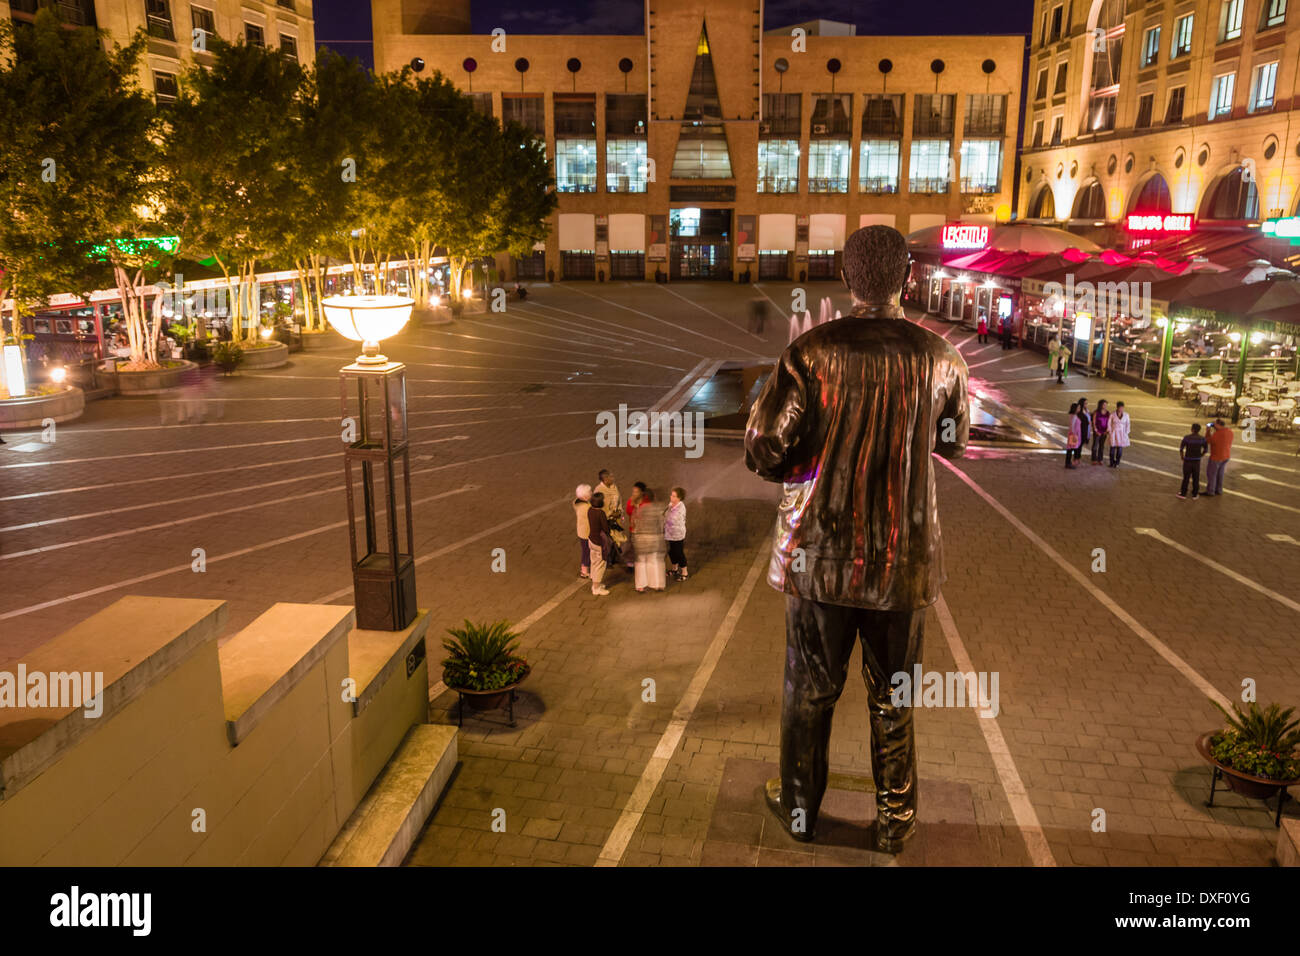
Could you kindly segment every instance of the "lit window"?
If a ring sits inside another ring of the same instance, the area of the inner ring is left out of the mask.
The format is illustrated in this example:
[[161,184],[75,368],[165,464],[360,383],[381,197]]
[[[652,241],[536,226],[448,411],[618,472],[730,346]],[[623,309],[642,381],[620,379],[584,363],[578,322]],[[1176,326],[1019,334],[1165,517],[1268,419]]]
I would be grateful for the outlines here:
[[555,167],[557,192],[566,193],[595,193],[597,164],[595,138],[556,138],[555,145]]
[[1212,84],[1209,111],[1209,120],[1231,114],[1235,79],[1235,73],[1226,73],[1215,77]]
[[798,139],[763,139],[758,142],[758,174],[757,191],[761,193],[797,193],[799,188],[800,148]]
[[1286,0],[1266,0],[1262,7],[1260,29],[1269,29],[1281,25],[1285,22],[1287,5]]
[[947,193],[949,189],[951,167],[950,142],[942,139],[919,140],[913,139],[911,146],[909,173],[909,191],[916,193]]
[[880,194],[885,193],[896,193],[898,189],[900,155],[899,142],[895,140],[862,140],[860,146],[859,179],[859,188],[862,193]]
[[963,193],[997,193],[1001,187],[1002,155],[1002,139],[969,139],[962,142],[961,149],[961,180]]
[[1188,14],[1179,18],[1175,21],[1170,58],[1175,59],[1190,53],[1192,48],[1194,14]]
[[632,138],[620,139],[606,139],[606,188],[608,192],[633,193],[643,193],[647,191],[647,153],[645,140]]
[[1274,61],[1256,66],[1253,76],[1249,109],[1253,112],[1272,108],[1274,104],[1276,81],[1278,63]]
[[1240,38],[1242,31],[1242,23],[1244,8],[1244,0],[1224,0],[1221,9],[1220,42]]
[[1143,42],[1141,62],[1141,67],[1146,67],[1156,63],[1159,55],[1161,27],[1156,26],[1146,30],[1143,37]]
[[850,149],[848,140],[812,140],[809,144],[808,171],[809,193],[848,193]]

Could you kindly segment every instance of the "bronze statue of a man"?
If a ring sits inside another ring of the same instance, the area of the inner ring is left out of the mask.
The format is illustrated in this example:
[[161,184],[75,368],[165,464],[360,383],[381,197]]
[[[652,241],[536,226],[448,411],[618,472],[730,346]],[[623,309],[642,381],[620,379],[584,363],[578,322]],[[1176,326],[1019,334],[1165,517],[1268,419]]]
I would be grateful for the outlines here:
[[911,268],[905,238],[893,228],[877,225],[856,230],[845,244],[843,275],[854,300],[850,315],[812,328],[788,345],[750,412],[746,436],[746,465],[764,479],[784,483],[768,580],[785,593],[787,641],[781,729],[780,778],[767,783],[767,801],[794,838],[811,841],[828,778],[828,751],[834,705],[842,693],[855,637],[861,641],[869,700],[872,771],[877,792],[876,849],[896,854],[916,827],[917,787],[911,707],[893,703],[891,677],[920,663],[925,608],[937,601],[944,576],[931,452],[953,459],[963,456],[968,436],[967,366],[955,348],[943,338],[907,319],[898,300]]

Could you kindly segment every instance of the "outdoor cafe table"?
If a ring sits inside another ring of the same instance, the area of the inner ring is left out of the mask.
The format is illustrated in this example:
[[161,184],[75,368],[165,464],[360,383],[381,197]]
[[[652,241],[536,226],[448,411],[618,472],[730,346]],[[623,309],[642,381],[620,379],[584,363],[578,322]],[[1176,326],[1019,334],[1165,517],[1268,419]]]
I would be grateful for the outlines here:
[[1199,394],[1207,394],[1217,398],[1232,398],[1235,393],[1233,388],[1207,386],[1203,386],[1197,389]]
[[1184,384],[1191,383],[1198,386],[1203,385],[1208,385],[1222,380],[1222,376],[1187,376],[1182,379]]

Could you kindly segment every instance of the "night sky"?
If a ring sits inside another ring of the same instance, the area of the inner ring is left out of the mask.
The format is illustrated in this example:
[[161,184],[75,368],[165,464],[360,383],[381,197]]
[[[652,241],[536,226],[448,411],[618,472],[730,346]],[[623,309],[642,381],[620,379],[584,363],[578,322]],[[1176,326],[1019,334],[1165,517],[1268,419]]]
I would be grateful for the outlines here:
[[[999,0],[995,3],[945,0],[923,3],[900,0],[769,0],[766,5],[766,28],[770,29],[818,18],[857,23],[859,34],[907,35],[912,34],[1028,34],[1033,6],[1032,0]],[[472,0],[473,31],[485,34],[500,26],[509,33],[540,34],[607,34],[638,35],[643,32],[643,0],[576,0],[522,4],[515,0]],[[329,46],[370,63],[371,26],[368,0],[314,0],[317,46]]]

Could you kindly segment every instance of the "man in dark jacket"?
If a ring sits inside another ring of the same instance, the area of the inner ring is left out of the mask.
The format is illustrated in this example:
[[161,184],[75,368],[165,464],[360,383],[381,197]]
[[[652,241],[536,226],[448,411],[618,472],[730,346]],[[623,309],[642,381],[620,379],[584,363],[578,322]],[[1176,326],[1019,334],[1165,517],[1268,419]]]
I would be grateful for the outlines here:
[[768,783],[768,802],[796,839],[811,840],[828,776],[828,751],[833,709],[842,691],[855,638],[862,642],[872,739],[872,770],[877,793],[876,847],[894,853],[914,831],[917,793],[911,708],[893,702],[891,678],[920,663],[925,609],[937,600],[943,578],[940,536],[931,452],[960,459],[968,439],[967,366],[952,344],[905,317],[898,299],[911,267],[904,237],[889,226],[869,226],[854,233],[844,247],[844,277],[854,297],[850,315],[815,327],[789,344],[750,412],[746,437],[746,465],[763,478],[784,483],[768,582],[787,594],[787,643],[782,720],[780,780]]

